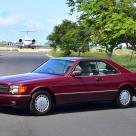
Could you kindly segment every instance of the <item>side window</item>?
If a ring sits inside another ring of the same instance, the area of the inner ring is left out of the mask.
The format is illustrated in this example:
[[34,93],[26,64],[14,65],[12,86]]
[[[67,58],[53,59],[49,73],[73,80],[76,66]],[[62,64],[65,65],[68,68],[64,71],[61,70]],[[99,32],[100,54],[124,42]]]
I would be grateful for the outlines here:
[[78,71],[77,70],[81,71],[81,75],[79,76],[90,76],[91,74],[91,70],[89,61],[83,61],[79,62],[79,63],[74,69],[74,71]]
[[81,61],[74,69],[74,71],[78,71],[77,70],[81,71],[81,75],[79,76],[89,76],[102,75],[115,74],[119,73],[117,70],[110,65],[102,61]]
[[77,65],[74,70],[75,71],[79,71],[77,70],[82,71],[82,68],[78,65]]
[[99,70],[97,66],[97,62],[95,61],[90,61],[90,64],[91,70],[93,74],[94,75],[98,75],[99,74]]
[[103,75],[108,74],[115,74],[119,73],[117,70],[110,65],[104,62],[100,61],[98,61],[97,64],[100,76],[101,75],[105,74]]
[[99,72],[97,68],[97,63],[96,62],[86,61],[83,61],[79,62],[79,64],[75,67],[74,72],[76,70],[80,70],[81,72],[81,76],[89,76],[98,75],[99,73]]

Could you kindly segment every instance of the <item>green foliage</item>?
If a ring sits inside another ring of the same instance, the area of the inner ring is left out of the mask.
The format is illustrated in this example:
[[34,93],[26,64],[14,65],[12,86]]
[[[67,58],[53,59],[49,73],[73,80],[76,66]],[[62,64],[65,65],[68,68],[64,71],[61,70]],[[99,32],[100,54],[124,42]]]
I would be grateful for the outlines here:
[[54,30],[48,37],[49,42],[50,40],[50,46],[56,49],[58,45],[63,51],[66,57],[67,56],[71,54],[71,51],[78,52],[80,47],[81,48],[83,49],[80,51],[84,52],[88,50],[89,49],[88,45],[89,46],[88,40],[89,38],[87,34],[87,32],[83,31],[86,29],[84,29],[76,23],[73,22],[68,20],[64,20],[60,25],[55,26]]
[[71,7],[71,13],[75,10],[80,13],[80,23],[83,25],[88,29],[90,37],[90,41],[105,47],[106,48],[106,52],[109,57],[111,57],[113,51],[117,46],[117,45],[121,43],[125,43],[127,44],[127,46],[129,42],[136,51],[136,46],[135,48],[136,42],[136,8],[135,4],[136,0],[67,0],[67,4]]
[[54,48],[56,51],[57,46],[62,45],[62,40],[61,39],[67,32],[68,31],[71,29],[76,28],[76,23],[74,23],[68,20],[64,20],[62,23],[62,24],[55,26],[53,31],[47,38],[50,42],[50,46]]

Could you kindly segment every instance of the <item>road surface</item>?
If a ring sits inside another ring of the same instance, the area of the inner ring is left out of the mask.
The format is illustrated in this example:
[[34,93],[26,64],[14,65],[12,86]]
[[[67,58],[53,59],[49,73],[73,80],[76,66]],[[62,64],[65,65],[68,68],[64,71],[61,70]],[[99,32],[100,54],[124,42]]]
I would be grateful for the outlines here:
[[[136,105],[134,102],[131,108],[125,109],[117,109],[112,103],[100,102],[97,103],[91,103],[72,105],[57,107],[50,115],[46,116],[32,116],[28,114],[25,110],[21,109],[4,108],[0,108],[0,135],[3,136],[136,136]],[[28,72],[33,70],[36,67],[48,59],[44,53],[40,54],[41,53],[0,53],[0,76],[12,74]]]

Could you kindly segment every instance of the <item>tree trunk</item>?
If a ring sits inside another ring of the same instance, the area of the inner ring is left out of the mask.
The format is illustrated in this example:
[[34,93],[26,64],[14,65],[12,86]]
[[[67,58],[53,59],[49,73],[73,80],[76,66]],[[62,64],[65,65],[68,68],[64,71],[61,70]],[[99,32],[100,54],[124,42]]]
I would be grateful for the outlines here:
[[112,59],[112,57],[113,49],[110,50],[110,51],[106,49],[106,53],[108,57],[108,59]]
[[134,50],[132,50],[131,57],[130,58],[130,62],[131,62],[134,54]]
[[81,51],[78,51],[78,57],[80,57]]

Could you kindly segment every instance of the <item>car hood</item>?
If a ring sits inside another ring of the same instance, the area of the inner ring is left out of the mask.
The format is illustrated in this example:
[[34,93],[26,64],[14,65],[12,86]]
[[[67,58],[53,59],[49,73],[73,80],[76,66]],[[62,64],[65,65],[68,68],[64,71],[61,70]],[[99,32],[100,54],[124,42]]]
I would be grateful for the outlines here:
[[18,83],[24,83],[25,81],[25,83],[34,81],[38,80],[36,81],[47,79],[53,79],[58,78],[63,76],[57,75],[46,74],[36,73],[25,73],[23,74],[14,75],[8,76],[0,77],[0,83],[5,83],[9,84]]

